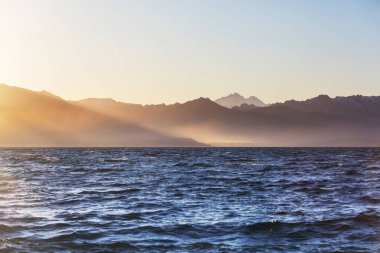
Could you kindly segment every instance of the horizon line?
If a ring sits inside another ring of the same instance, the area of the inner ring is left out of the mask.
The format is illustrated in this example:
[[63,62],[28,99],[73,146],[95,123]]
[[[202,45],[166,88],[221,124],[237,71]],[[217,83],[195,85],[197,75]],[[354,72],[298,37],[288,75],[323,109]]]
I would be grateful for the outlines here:
[[112,97],[98,97],[94,96],[86,97],[82,98],[74,99],[67,98],[60,95],[51,91],[43,89],[41,90],[36,90],[17,85],[0,82],[0,85],[4,85],[10,87],[22,89],[38,93],[48,93],[59,98],[68,102],[76,102],[89,99],[96,99],[111,100],[118,103],[122,103],[129,104],[146,106],[153,105],[169,105],[182,104],[187,102],[194,101],[200,99],[207,99],[214,102],[218,99],[226,97],[232,95],[236,94],[241,96],[247,99],[251,97],[255,97],[259,99],[263,102],[268,106],[279,103],[284,103],[288,101],[304,101],[322,96],[327,96],[333,99],[341,97],[353,97],[357,96],[368,97],[380,97],[380,95],[369,95],[357,94],[345,95],[347,96],[341,95],[333,96],[325,93],[321,93],[307,98],[301,99],[291,98],[283,101],[279,101],[271,103],[267,103],[262,100],[259,96],[255,95],[249,95],[247,96],[235,91],[223,96],[214,99],[206,96],[201,96],[182,101],[182,102],[176,101],[178,102],[171,102],[149,103],[137,103],[120,100]]

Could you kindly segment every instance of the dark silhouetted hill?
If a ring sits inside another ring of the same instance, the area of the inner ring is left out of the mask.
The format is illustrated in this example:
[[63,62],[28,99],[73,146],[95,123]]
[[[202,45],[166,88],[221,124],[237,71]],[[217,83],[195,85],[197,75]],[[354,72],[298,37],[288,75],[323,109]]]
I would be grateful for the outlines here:
[[202,146],[204,145],[187,138],[178,138],[171,135],[157,132],[157,131],[142,127],[134,123],[129,123],[116,119],[109,115],[105,115],[82,107],[77,106],[47,92],[35,92],[28,90],[4,85],[0,85],[0,146]]
[[361,96],[329,98],[328,96],[320,96],[306,101],[289,101],[265,107],[255,107],[244,105],[230,109],[219,105],[209,99],[201,98],[181,104],[165,105],[143,105],[127,104],[110,100],[98,99],[83,100],[74,103],[128,122],[133,122],[160,131],[169,131],[177,135],[189,137],[200,141],[217,145],[230,145],[255,146],[376,146],[380,145],[379,97],[365,97]]

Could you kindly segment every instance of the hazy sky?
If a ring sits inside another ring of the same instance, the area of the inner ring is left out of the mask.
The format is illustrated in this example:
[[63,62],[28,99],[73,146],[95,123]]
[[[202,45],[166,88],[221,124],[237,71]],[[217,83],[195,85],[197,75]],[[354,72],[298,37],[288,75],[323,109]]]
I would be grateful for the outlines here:
[[180,102],[202,96],[216,98],[236,91],[244,95],[255,95],[267,102],[283,101],[287,99],[305,99],[322,93],[333,96],[358,94],[371,95],[380,95],[380,0],[262,0],[258,1],[250,0],[122,0],[118,1],[104,0],[32,0],[23,1],[13,0],[0,0],[0,82],[36,90],[47,90],[68,99],[76,99],[88,97],[110,97],[124,101],[142,103]]

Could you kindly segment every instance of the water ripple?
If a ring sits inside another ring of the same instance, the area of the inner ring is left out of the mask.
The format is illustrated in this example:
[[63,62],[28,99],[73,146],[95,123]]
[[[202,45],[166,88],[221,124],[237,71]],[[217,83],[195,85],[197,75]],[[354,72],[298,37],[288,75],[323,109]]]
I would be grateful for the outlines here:
[[342,149],[274,148],[110,148],[33,149],[0,149],[0,251],[9,252],[217,252],[380,252],[380,149],[372,148]]

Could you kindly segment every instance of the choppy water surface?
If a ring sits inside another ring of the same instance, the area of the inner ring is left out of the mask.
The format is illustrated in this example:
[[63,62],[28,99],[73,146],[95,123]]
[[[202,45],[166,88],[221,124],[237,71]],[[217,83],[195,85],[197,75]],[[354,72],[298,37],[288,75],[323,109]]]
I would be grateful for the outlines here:
[[153,149],[0,149],[0,252],[11,252],[380,252],[380,149],[253,149],[245,148]]

